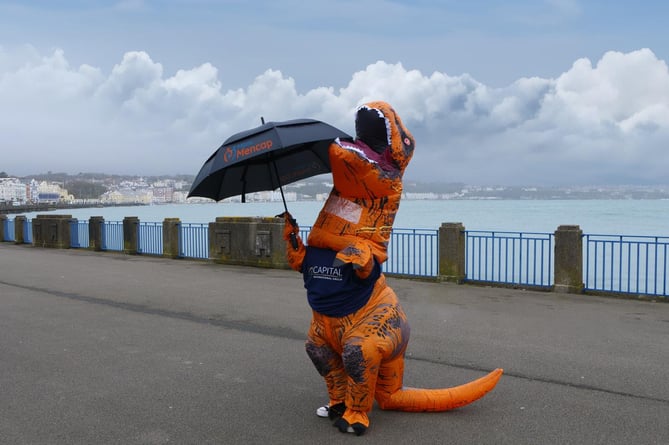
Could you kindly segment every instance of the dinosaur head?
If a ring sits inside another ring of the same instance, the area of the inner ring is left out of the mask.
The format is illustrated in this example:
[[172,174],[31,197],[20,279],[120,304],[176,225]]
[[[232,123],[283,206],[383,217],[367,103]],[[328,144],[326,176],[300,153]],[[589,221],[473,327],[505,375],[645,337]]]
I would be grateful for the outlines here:
[[399,116],[388,103],[379,101],[365,103],[356,110],[356,137],[361,140],[376,152],[382,154],[389,150],[387,154],[396,165],[402,173],[412,157],[415,146],[415,141],[413,137],[403,124]]

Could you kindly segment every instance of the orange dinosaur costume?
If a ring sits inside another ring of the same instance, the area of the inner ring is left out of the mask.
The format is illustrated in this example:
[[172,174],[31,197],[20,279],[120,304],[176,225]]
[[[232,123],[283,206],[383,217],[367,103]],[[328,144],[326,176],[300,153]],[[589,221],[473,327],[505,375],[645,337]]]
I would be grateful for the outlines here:
[[500,368],[481,378],[457,387],[438,389],[403,388],[404,357],[410,334],[409,323],[395,293],[387,284],[379,266],[387,259],[387,247],[402,192],[402,175],[412,156],[415,144],[413,138],[391,106],[384,102],[370,102],[359,108],[356,114],[356,141],[337,140],[330,145],[329,154],[334,186],[309,235],[307,247],[300,238],[297,224],[288,213],[283,237],[287,240],[298,238],[296,247],[287,242],[287,258],[292,268],[303,273],[308,299],[314,313],[306,344],[307,353],[326,383],[329,396],[329,414],[340,431],[363,435],[369,425],[369,415],[375,399],[381,409],[409,411],[443,411],[464,406],[482,397],[496,385],[502,373]]

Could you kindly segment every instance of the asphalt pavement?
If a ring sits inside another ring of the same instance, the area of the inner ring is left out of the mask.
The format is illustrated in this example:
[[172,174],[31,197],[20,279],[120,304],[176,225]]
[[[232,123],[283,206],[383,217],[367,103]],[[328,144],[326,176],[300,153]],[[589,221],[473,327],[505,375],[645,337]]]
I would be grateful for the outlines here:
[[506,372],[495,389],[484,398],[468,406],[446,413],[402,413],[373,409],[369,431],[362,437],[340,433],[314,411],[327,400],[324,384],[304,352],[304,338],[311,318],[300,275],[293,271],[219,265],[208,261],[124,255],[119,253],[46,249],[0,242],[0,444],[318,444],[359,443],[382,444],[669,444],[669,303],[439,283],[389,278],[408,315],[412,329],[405,371],[405,386],[440,387],[460,385],[500,366]]

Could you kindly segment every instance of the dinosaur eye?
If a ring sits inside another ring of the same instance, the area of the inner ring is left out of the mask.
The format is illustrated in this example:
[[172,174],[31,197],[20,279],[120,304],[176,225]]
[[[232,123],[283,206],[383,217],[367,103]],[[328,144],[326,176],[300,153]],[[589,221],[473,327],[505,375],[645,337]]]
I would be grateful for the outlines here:
[[410,141],[411,142],[409,138],[407,137],[405,137],[404,140],[404,144],[406,145],[410,145]]

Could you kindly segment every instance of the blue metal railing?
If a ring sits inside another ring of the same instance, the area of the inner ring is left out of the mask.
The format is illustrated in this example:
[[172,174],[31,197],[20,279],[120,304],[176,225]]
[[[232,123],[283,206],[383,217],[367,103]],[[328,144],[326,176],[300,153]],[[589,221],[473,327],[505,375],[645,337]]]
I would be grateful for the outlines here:
[[184,257],[205,259],[209,259],[209,247],[208,224],[180,223],[178,225],[179,241],[179,256]]
[[[583,235],[583,262],[585,290],[643,295],[669,296],[669,237],[613,235]],[[480,231],[465,231],[465,281],[497,283],[548,288],[554,284],[554,235],[550,233]],[[439,273],[439,247],[438,230],[426,229],[400,229],[392,230],[388,261],[383,266],[384,272],[390,274],[429,277],[436,277]],[[179,257],[209,259],[208,224],[178,223]],[[138,249],[140,253],[161,255],[163,250],[163,223],[139,223],[138,228]],[[103,250],[124,251],[123,221],[106,221],[101,224]],[[89,246],[89,222],[73,220],[71,224],[71,248],[85,248]],[[15,220],[6,219],[2,228],[5,241],[15,241]],[[23,230],[25,243],[32,243],[32,221],[25,220]],[[300,230],[301,239],[307,240],[312,227],[302,226]]]
[[14,241],[15,239],[15,222],[16,221],[7,219],[5,222],[4,226],[3,239],[7,241]]
[[[389,274],[426,277],[438,277],[439,269],[438,240],[438,229],[409,229],[397,228],[392,230],[388,251],[388,259],[382,266],[383,272]],[[307,240],[312,226],[300,226],[299,234],[303,240]]]
[[140,222],[138,228],[138,253],[146,254],[161,255],[163,254],[163,227],[161,222]]
[[[16,221],[14,220],[6,219],[2,228],[0,228],[3,232],[3,239],[6,241],[16,242]],[[32,221],[26,219],[23,223],[23,239],[25,244],[32,244]]]
[[383,264],[383,272],[393,274],[428,277],[436,277],[439,273],[439,259],[438,230],[430,229],[404,229],[398,228],[391,231],[391,239],[388,248],[388,258],[387,262]]
[[507,232],[485,231],[465,231],[465,273],[467,281],[480,281],[543,287],[549,287],[554,284],[553,269],[554,260],[553,243],[553,234],[547,233]]
[[89,221],[79,221],[75,219],[70,222],[70,246],[73,248],[88,248],[90,244],[89,241]]
[[105,221],[102,226],[102,250],[122,251],[124,250],[123,227],[123,221]]
[[669,237],[637,236],[605,235],[591,234],[583,236],[585,289],[589,290],[621,293],[665,296],[669,296]]
[[303,241],[304,239],[306,245],[306,240],[307,240],[312,227],[310,226],[300,226],[299,230],[299,234]]
[[27,244],[32,244],[32,237],[33,239],[32,230],[32,221],[27,219],[23,221],[23,235],[24,243]]

